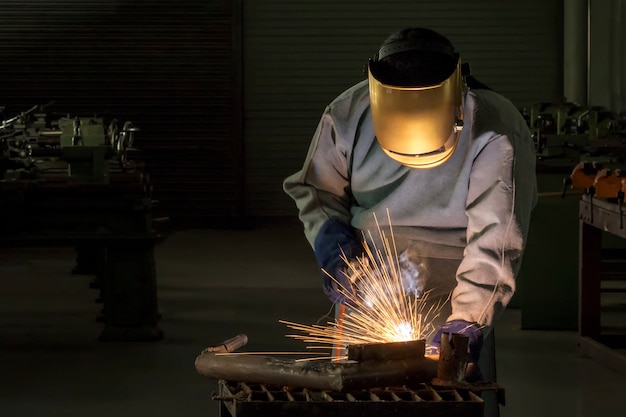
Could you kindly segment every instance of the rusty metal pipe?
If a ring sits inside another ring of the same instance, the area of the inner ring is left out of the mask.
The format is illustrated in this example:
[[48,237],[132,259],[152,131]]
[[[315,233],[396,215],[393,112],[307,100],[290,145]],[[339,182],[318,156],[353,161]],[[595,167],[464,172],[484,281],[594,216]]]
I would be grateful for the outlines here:
[[[260,355],[222,355],[209,352],[204,352],[196,358],[195,367],[199,374],[210,379],[234,381],[306,388],[317,390],[346,391],[376,387],[408,385],[431,381],[437,374],[438,362],[416,353],[403,358],[397,358],[382,360],[368,360],[361,362],[350,362],[312,361],[299,362]],[[423,352],[423,346],[417,350]]]
[[386,386],[393,386],[424,382],[429,382],[437,375],[437,362],[423,357],[400,360],[374,361],[359,363],[343,363],[324,361],[297,362],[293,360],[279,359],[267,356],[239,355],[217,355],[210,353],[203,353],[195,360],[195,366],[198,373],[210,379],[236,381],[322,390],[347,391],[357,389]]

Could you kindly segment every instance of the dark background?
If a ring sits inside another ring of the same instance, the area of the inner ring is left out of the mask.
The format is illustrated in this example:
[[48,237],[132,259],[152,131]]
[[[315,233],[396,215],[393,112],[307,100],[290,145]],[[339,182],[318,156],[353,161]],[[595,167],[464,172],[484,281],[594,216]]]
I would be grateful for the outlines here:
[[195,225],[216,224],[241,215],[241,175],[240,124],[236,119],[235,106],[236,48],[234,42],[233,3],[225,0],[184,0],[173,2],[147,0],[19,1],[0,2],[0,106],[7,107],[1,119],[7,119],[38,104],[55,103],[47,109],[62,115],[87,116],[95,114],[124,121],[129,120],[140,129],[136,142],[155,186],[156,215],[168,215],[178,224]]

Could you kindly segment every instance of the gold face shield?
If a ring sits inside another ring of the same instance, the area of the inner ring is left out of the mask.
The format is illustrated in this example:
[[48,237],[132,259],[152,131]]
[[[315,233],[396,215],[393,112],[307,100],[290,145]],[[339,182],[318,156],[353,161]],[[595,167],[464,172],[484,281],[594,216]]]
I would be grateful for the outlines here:
[[427,169],[440,165],[450,158],[456,148],[463,123],[462,103],[463,85],[460,58],[455,70],[446,80],[437,85],[406,87],[386,85],[377,80],[372,72],[372,62],[368,67],[369,89],[371,110],[375,134],[383,150],[393,159],[408,167]]

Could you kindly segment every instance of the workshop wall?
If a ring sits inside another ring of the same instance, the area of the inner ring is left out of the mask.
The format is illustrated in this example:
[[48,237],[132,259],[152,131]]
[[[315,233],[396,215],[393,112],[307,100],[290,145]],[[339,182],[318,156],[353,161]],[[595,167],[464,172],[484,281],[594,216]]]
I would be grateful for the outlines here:
[[102,114],[133,121],[141,130],[136,144],[141,148],[154,184],[154,196],[158,200],[157,215],[168,215],[178,223],[195,226],[240,225],[246,216],[295,216],[295,207],[282,191],[282,179],[299,169],[324,106],[340,92],[364,77],[363,66],[389,32],[410,25],[430,26],[448,35],[481,80],[508,96],[520,107],[540,101],[557,100],[561,95],[562,0],[497,1],[425,0],[358,1],[218,0],[68,0],[7,0],[0,3],[0,106],[8,107],[3,117],[55,99],[53,110],[76,115]]
[[589,90],[589,105],[603,106],[617,113],[626,111],[626,24],[626,0],[611,0],[601,1],[595,0],[590,2],[590,11]]
[[387,1],[337,0],[298,1],[282,0],[244,0],[244,91],[248,213],[254,215],[295,215],[295,205],[282,193],[282,179],[301,167],[308,145],[325,105],[346,88],[364,78],[363,67],[389,33],[406,26],[423,25],[440,31],[449,37],[478,78],[511,99],[519,107],[542,101],[558,101],[562,94],[562,0],[501,1],[497,0],[464,1],[458,0],[391,0]]
[[241,216],[243,191],[239,111],[237,75],[240,42],[233,35],[238,32],[239,1],[220,0],[63,0],[8,0],[0,2],[0,105],[7,107],[2,120],[36,105],[56,101],[50,110],[65,114],[88,116],[94,114],[132,121],[139,129],[136,145],[141,149],[154,185],[154,197],[158,200],[157,215],[171,216],[176,222],[196,225],[211,223],[212,219],[236,218]]

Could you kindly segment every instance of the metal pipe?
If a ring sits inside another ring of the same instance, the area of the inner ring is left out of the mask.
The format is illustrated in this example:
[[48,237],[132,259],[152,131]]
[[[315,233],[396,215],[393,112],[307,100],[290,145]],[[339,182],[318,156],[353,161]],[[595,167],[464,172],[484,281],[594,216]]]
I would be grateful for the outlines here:
[[215,347],[207,348],[196,358],[195,367],[199,374],[211,379],[275,385],[322,390],[344,391],[385,386],[397,386],[431,381],[437,374],[437,360],[425,357],[425,344],[423,340],[393,343],[353,345],[348,347],[348,356],[351,360],[344,362],[326,360],[312,361],[302,361],[279,359],[270,356],[241,354],[237,355],[219,354],[221,352],[232,352],[247,343],[247,336],[239,335]]
[[210,379],[236,381],[322,390],[345,391],[375,387],[406,385],[431,381],[437,374],[437,361],[423,357],[377,361],[368,361],[360,363],[348,363],[324,361],[311,361],[299,362],[266,356],[248,355],[223,355],[211,353],[203,353],[196,358],[195,366],[198,373]]

